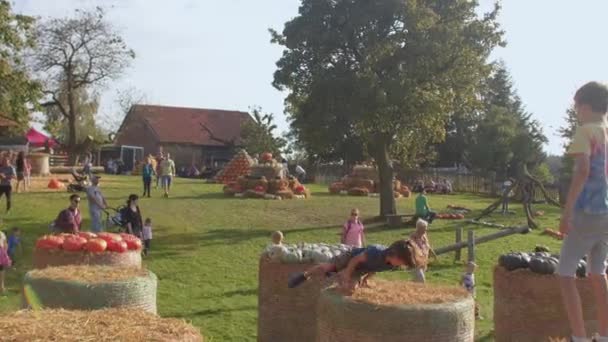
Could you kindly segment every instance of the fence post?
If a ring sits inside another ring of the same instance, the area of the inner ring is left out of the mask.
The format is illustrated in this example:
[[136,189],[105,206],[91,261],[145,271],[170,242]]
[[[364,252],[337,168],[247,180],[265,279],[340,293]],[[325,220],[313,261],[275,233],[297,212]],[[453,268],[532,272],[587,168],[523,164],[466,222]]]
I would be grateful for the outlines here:
[[[458,227],[455,232],[456,233],[455,242],[457,244],[461,242],[462,240],[463,227]],[[461,249],[457,249],[455,252],[455,262],[461,260]]]
[[474,262],[475,260],[475,235],[473,230],[468,230],[468,241],[467,239],[468,245],[468,261],[470,262]]

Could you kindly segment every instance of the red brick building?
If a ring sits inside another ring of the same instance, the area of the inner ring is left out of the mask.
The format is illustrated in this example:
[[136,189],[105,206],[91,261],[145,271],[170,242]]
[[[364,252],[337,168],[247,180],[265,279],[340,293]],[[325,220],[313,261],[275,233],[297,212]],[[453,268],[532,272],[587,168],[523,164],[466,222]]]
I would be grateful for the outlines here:
[[247,121],[252,120],[249,114],[245,112],[148,105],[134,105],[127,114],[116,135],[115,144],[120,145],[140,146],[144,148],[144,155],[156,154],[160,151],[171,153],[177,167],[188,166],[193,162],[199,166],[203,165],[209,166],[216,162],[222,164],[230,160],[234,152],[231,145],[239,146],[242,126]]

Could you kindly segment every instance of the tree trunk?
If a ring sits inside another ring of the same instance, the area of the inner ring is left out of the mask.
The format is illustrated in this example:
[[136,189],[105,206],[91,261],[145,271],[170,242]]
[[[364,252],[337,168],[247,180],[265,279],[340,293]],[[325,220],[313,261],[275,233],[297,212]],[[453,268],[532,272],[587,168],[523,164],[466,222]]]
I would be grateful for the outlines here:
[[76,164],[78,157],[76,137],[76,124],[77,114],[76,112],[74,94],[75,90],[73,86],[71,68],[67,72],[67,89],[68,111],[67,115],[68,123],[68,163],[73,166]]
[[384,217],[387,215],[392,215],[396,214],[396,207],[393,189],[393,178],[394,174],[393,165],[389,153],[389,146],[386,140],[382,139],[378,139],[376,146],[372,149],[378,166],[379,180],[380,204],[380,216]]

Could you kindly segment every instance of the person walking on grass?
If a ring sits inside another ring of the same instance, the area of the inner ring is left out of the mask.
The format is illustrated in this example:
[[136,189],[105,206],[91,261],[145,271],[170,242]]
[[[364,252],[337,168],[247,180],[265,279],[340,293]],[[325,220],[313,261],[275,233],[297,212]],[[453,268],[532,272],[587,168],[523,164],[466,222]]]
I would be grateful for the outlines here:
[[426,196],[426,190],[422,189],[421,193],[416,197],[415,204],[415,214],[416,218],[425,220],[431,225],[436,216],[436,213],[432,211],[428,204],[428,200]]
[[161,182],[164,192],[164,197],[168,198],[171,187],[172,180],[176,173],[175,164],[171,158],[170,153],[166,153],[166,158],[162,161],[160,165],[161,173]]
[[145,256],[147,256],[151,248],[152,232],[152,222],[150,218],[146,218],[142,231],[142,237],[144,245],[143,254]]
[[150,191],[152,179],[152,176],[156,174],[150,158],[147,158],[145,163],[143,166],[142,171],[142,175],[144,190],[142,197],[146,197],[145,196],[149,197],[151,196]]
[[7,214],[10,211],[12,203],[12,188],[11,181],[15,176],[16,172],[11,164],[10,157],[5,155],[2,160],[0,166],[0,198],[4,195],[6,198],[6,210]]
[[18,154],[16,161],[16,174],[17,178],[16,191],[18,194],[20,191],[20,185],[22,185],[22,189],[24,193],[26,191],[25,170],[26,166],[25,165],[25,159],[24,152],[20,151]]
[[[422,219],[418,219],[416,223],[416,229],[410,236],[410,240],[415,243],[423,257],[428,260],[429,254],[431,254],[436,257],[433,251],[427,234],[428,228],[428,223]],[[425,263],[423,266],[417,267],[413,270],[413,277],[415,282],[424,283],[426,282],[425,273],[427,269],[427,265]]]
[[581,87],[574,96],[574,107],[579,124],[567,152],[574,160],[573,174],[565,206],[561,215],[560,231],[565,237],[561,250],[558,271],[562,295],[572,334],[571,341],[588,341],[583,315],[580,296],[577,287],[576,272],[578,263],[584,256],[588,255],[587,263],[596,305],[599,336],[596,341],[608,341],[608,287],[605,262],[608,256],[608,176],[606,171],[608,147],[608,126],[605,115],[608,111],[608,86],[595,82],[590,82]]
[[155,161],[156,161],[155,166],[156,166],[155,170],[156,174],[155,188],[156,190],[159,186],[160,181],[161,177],[161,164],[163,160],[164,162],[164,156],[162,152],[161,152],[156,156]]
[[91,179],[91,185],[86,188],[89,210],[91,221],[91,228],[92,232],[97,233],[103,231],[103,212],[108,206],[105,198],[99,188],[99,183],[100,177],[94,174]]
[[360,219],[359,214],[359,210],[355,208],[351,210],[351,215],[343,227],[341,237],[341,243],[350,246],[359,248],[365,246],[365,241],[364,226]]

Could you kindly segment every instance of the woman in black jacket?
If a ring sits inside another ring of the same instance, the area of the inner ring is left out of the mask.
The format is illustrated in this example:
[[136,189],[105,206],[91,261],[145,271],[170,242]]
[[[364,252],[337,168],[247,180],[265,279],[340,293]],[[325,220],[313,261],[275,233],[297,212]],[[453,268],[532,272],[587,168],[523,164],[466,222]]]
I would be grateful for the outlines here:
[[124,220],[127,231],[127,233],[135,235],[141,239],[142,235],[143,224],[141,212],[138,206],[138,196],[135,194],[131,194],[128,199],[127,206],[124,211]]

